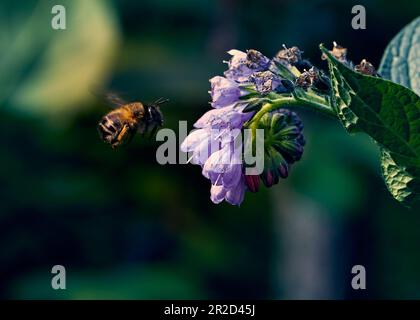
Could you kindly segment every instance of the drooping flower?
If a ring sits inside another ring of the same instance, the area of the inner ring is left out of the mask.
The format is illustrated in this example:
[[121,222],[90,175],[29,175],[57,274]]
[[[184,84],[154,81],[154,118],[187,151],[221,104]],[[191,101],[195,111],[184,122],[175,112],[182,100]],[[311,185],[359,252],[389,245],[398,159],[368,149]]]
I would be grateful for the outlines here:
[[213,153],[204,165],[202,171],[203,175],[211,181],[212,185],[210,192],[210,197],[214,203],[218,203],[224,200],[233,205],[240,205],[243,201],[245,190],[245,186],[243,174],[242,159],[242,145],[236,143],[236,136],[230,136],[225,142],[220,150]]
[[237,205],[241,204],[244,198],[245,191],[246,187],[244,181],[244,177],[241,175],[237,185],[235,188],[226,189],[223,185],[212,185],[210,191],[211,195],[210,197],[213,202],[217,204],[225,200],[229,203],[233,205]]
[[242,176],[241,145],[236,149],[232,142],[227,143],[219,150],[213,153],[205,163],[202,171],[203,175],[211,181],[213,185],[222,185],[228,189],[234,187],[238,184],[241,174]]
[[245,189],[245,187],[242,170],[242,164],[235,161],[236,160],[231,159],[232,163],[218,165],[218,161],[230,161],[225,158],[221,159],[222,155],[218,154],[226,151],[223,149],[212,154],[212,157],[208,159],[203,168],[203,175],[208,178],[209,178],[212,183],[211,192],[211,199],[220,199],[220,201],[225,200],[233,205],[240,205],[243,200]]
[[241,90],[238,84],[234,81],[221,76],[217,76],[210,79],[211,86],[212,108],[219,108],[227,106],[238,101],[238,100],[241,95]]
[[212,146],[216,141],[212,140],[211,130],[208,128],[201,129],[195,130],[188,135],[182,143],[180,147],[181,151],[192,154],[193,155],[187,160],[193,164],[197,164],[202,166],[211,154]]
[[242,144],[236,144],[236,138],[240,135],[243,124],[252,117],[253,113],[243,113],[242,111],[245,106],[238,103],[217,109],[213,109],[204,114],[194,125],[198,129],[189,134],[181,145],[181,151],[193,153],[190,159],[192,163],[202,165],[202,174],[212,182],[211,195],[211,199],[214,203],[218,203],[224,200],[234,205],[239,205],[243,200],[245,189],[245,185],[242,170]]
[[[230,203],[238,206],[242,202],[243,196],[240,195],[245,191],[242,169],[242,146],[235,143],[237,137],[240,133],[241,124],[235,129],[206,127],[192,132],[184,141],[181,146],[181,150],[185,152],[192,152],[191,162],[201,165],[203,176],[209,179],[212,184],[211,199],[216,203],[215,199],[224,199]],[[202,140],[197,142],[201,138]]]
[[230,105],[223,108],[215,109],[210,110],[195,122],[194,127],[199,128],[211,127],[214,128],[226,128],[224,127],[233,128],[241,128],[242,124],[249,119],[252,115],[252,113],[244,113],[242,112],[246,105],[246,104],[235,103]]

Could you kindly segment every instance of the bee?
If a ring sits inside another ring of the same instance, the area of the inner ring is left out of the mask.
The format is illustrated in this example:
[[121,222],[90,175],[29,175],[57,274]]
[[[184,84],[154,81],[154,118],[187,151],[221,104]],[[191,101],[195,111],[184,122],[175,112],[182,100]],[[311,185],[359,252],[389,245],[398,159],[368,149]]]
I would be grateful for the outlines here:
[[170,100],[161,98],[150,104],[144,104],[140,101],[127,103],[115,94],[110,93],[105,95],[106,100],[115,107],[115,109],[106,114],[98,123],[98,131],[101,138],[104,142],[110,144],[113,149],[125,143],[129,143],[136,133],[144,134],[150,132],[150,136],[154,135],[159,127],[163,125],[163,116],[159,107],[163,103],[167,102]]

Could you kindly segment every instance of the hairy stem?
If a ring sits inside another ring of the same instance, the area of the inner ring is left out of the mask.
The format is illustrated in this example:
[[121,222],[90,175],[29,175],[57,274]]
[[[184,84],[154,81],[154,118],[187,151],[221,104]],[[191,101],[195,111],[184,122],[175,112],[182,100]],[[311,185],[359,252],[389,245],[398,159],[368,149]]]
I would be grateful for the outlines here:
[[252,130],[252,144],[254,147],[254,142],[256,135],[256,130],[261,119],[265,114],[281,108],[301,107],[314,110],[319,112],[329,117],[338,118],[335,112],[328,101],[324,98],[317,95],[313,93],[308,92],[298,97],[293,96],[287,97],[283,97],[276,99],[270,101],[264,104],[261,108],[254,116],[246,126]]
[[313,99],[309,99],[290,97],[284,97],[277,99],[263,105],[261,109],[256,113],[249,124],[250,128],[254,131],[263,115],[269,112],[282,108],[298,107],[307,108],[317,111],[327,116],[335,118],[337,117],[335,112],[330,105],[320,99],[316,101]]

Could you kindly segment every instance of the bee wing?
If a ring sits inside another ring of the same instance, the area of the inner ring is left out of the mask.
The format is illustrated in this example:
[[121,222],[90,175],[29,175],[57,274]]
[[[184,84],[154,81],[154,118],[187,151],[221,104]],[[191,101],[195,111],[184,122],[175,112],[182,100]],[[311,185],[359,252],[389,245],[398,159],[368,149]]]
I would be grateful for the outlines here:
[[128,103],[122,99],[118,94],[112,92],[108,92],[104,94],[104,97],[106,101],[115,107],[120,107]]
[[100,89],[96,88],[90,88],[90,93],[98,99],[103,101],[115,108],[118,108],[128,103],[122,99],[117,93],[110,91],[104,91]]

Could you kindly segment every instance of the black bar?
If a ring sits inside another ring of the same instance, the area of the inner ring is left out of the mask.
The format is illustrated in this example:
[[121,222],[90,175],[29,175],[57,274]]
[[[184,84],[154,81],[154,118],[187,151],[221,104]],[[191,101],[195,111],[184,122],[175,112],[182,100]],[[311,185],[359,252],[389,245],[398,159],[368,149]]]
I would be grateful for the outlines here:
[[[113,301],[90,301],[74,300],[64,301],[27,300],[23,301],[0,301],[0,307],[3,314],[11,314],[15,317],[20,314],[51,316],[55,319],[60,319],[65,316],[75,319],[91,315],[95,317],[102,315],[110,316],[119,319],[183,319],[262,319],[266,320],[287,319],[302,316],[331,316],[339,319],[343,316],[359,319],[366,316],[366,311],[386,313],[390,316],[394,315],[400,317],[402,313],[407,314],[412,308],[414,313],[420,306],[420,301],[369,301],[365,300],[341,301],[291,301],[269,300],[227,300],[222,301],[216,300],[203,301],[191,300],[173,300],[151,301],[147,300]],[[253,310],[252,314],[247,311]]]

